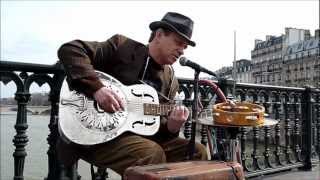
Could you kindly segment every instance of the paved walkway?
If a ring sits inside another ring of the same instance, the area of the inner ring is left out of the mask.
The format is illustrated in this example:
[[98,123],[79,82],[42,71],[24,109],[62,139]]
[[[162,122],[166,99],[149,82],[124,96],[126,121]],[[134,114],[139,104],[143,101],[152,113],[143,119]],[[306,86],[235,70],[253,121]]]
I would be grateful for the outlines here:
[[280,173],[269,175],[268,175],[250,179],[253,180],[320,180],[320,166],[319,164],[315,167],[313,167],[312,171],[301,171],[296,169],[291,171],[288,171]]
[[[319,165],[315,167],[314,166],[312,171],[300,171],[296,169],[291,171],[287,171],[285,172],[268,175],[252,178],[249,179],[252,180],[320,180],[320,167]],[[85,180],[89,180],[91,179],[90,172],[90,166],[89,164],[82,161],[80,161],[79,164],[79,174],[80,174],[82,178],[80,179]],[[109,169],[108,170],[109,176],[109,180],[121,180],[120,176]]]

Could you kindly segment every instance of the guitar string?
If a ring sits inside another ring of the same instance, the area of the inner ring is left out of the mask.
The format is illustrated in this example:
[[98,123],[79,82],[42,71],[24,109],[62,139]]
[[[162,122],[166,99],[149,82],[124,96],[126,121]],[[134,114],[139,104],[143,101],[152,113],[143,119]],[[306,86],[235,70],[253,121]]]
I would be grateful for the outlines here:
[[[152,108],[171,108],[178,106],[179,105],[171,104],[156,104],[145,102],[129,101],[125,101],[127,102],[127,106],[132,105],[129,107],[136,108],[145,107],[143,106],[144,104],[151,105],[155,106],[157,106]],[[191,110],[191,107],[185,107],[189,110]],[[211,110],[208,108],[206,108],[201,111],[206,110]],[[150,106],[149,107],[151,108]]]
[[[158,111],[159,108],[159,111],[163,111],[165,112],[174,108],[176,106],[174,105],[158,104],[147,103],[134,101],[127,101],[127,106],[129,106],[137,111],[140,111],[145,110],[145,106],[144,108],[143,104],[153,105],[156,107],[146,107],[148,108],[152,111]],[[202,110],[201,109],[200,113],[208,113],[208,112],[212,113],[211,110],[212,109],[206,108]],[[187,107],[188,110],[193,110],[189,107]]]
[[[202,111],[198,113],[198,117],[201,118],[209,118],[213,116],[211,109],[203,109]],[[134,109],[135,107],[135,111],[143,111],[144,107],[143,109],[142,106],[135,106]],[[161,116],[161,114],[163,113],[159,112]],[[109,114],[113,114],[111,113],[106,113]],[[151,110],[154,111],[154,109]],[[151,115],[153,114],[148,114]],[[157,112],[158,114],[158,111]]]
[[[132,105],[134,106],[130,108],[135,108],[136,111],[145,110],[145,109],[142,104],[144,103],[139,103],[135,102],[136,103],[128,103],[128,105]],[[208,115],[212,116],[212,110],[208,108],[204,108],[206,109],[202,109],[199,113],[199,116],[208,116]],[[157,109],[166,111],[169,109],[161,108],[161,106],[165,107],[169,107],[170,109],[168,110],[172,109],[172,105],[164,105],[154,104],[154,105],[158,106],[154,108],[150,108],[152,112],[153,111],[157,111]],[[192,109],[187,107],[188,110],[192,110]],[[133,102],[135,101],[131,101]],[[159,113],[161,113],[160,111]]]

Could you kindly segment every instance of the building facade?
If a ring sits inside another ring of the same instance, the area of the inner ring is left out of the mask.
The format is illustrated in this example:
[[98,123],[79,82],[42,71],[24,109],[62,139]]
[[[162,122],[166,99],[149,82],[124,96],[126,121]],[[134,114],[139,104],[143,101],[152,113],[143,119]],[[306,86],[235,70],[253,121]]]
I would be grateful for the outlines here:
[[283,68],[282,77],[283,75],[285,85],[289,86],[293,86],[302,87],[307,84],[316,87],[320,87],[320,56],[319,47],[320,43],[319,34],[319,29],[315,34],[315,36],[303,41],[298,42],[291,45],[284,49],[283,64]]
[[266,41],[255,40],[255,48],[251,51],[252,65],[252,82],[256,83],[272,85],[288,86],[301,87],[308,84],[319,88],[319,29],[315,31],[315,36],[312,37],[309,30],[292,28],[285,28],[285,34],[278,36],[266,36]]
[[253,83],[268,84],[272,85],[277,83],[282,80],[280,76],[281,72],[282,52],[284,37],[282,36],[277,37],[273,36],[266,36],[266,41],[256,40],[255,41],[255,45],[254,50],[251,51],[252,65],[252,77]]
[[[237,82],[252,83],[285,86],[302,87],[306,85],[310,85],[316,87],[320,87],[320,38],[319,40],[320,32],[319,28],[315,31],[315,35],[311,36],[310,31],[305,29],[285,28],[285,34],[278,36],[273,36],[267,35],[265,41],[255,39],[254,48],[251,52],[251,61],[243,59],[239,60],[233,65],[235,67],[235,78]],[[224,67],[215,72],[221,76],[232,76],[233,67]]]
[[252,64],[250,60],[244,59],[240,59],[235,62],[235,76],[236,82],[245,83],[252,83]]

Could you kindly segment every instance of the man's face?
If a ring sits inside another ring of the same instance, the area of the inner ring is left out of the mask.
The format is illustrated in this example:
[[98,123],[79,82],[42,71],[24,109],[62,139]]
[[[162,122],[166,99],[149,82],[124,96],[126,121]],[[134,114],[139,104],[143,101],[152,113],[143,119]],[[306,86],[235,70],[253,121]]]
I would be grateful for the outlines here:
[[160,54],[159,59],[160,62],[157,63],[161,64],[173,64],[180,56],[184,54],[184,50],[186,49],[188,45],[187,41],[176,33],[172,32],[167,33],[161,32],[159,36],[158,37],[159,46],[158,50],[160,51],[159,54]]

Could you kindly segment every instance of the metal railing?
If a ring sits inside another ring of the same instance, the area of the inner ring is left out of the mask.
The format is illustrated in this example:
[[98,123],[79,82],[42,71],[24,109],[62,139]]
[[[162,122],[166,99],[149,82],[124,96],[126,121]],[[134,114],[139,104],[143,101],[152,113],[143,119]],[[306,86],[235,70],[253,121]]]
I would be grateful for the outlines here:
[[[238,139],[241,145],[241,162],[246,174],[247,178],[298,168],[309,170],[312,168],[312,163],[318,163],[320,158],[320,90],[311,87],[299,88],[253,84],[236,83],[232,80],[220,79],[217,83],[219,86],[228,97],[240,101],[246,101],[262,105],[264,106],[269,117],[279,121],[278,125],[272,126],[245,128],[240,128],[238,135]],[[193,101],[189,100],[192,93],[192,80],[184,80],[180,79],[181,88],[186,96],[185,104],[189,105]],[[215,99],[215,93],[207,87],[202,86],[200,89],[203,104],[210,106],[214,102],[207,102],[211,99]],[[225,129],[216,129],[217,142],[217,146],[223,143],[228,136]],[[200,127],[201,141],[203,144],[207,144],[206,133],[206,127]],[[185,136],[190,138],[190,122],[185,124]]]
[[27,117],[27,105],[31,95],[29,91],[31,85],[34,81],[40,86],[46,83],[50,86],[49,100],[51,103],[51,108],[50,121],[48,126],[49,128],[49,133],[47,140],[49,147],[47,152],[48,158],[48,174],[46,179],[51,180],[56,180],[64,176],[60,175],[63,173],[60,163],[58,161],[55,151],[55,146],[58,136],[58,125],[57,127],[58,118],[59,96],[61,87],[65,74],[62,66],[58,64],[52,65],[47,65],[1,61],[0,68],[0,80],[5,84],[13,81],[16,86],[15,98],[18,107],[16,123],[15,126],[16,134],[13,138],[15,149],[13,153],[14,161],[14,171],[13,180],[23,180],[24,178],[23,174],[24,170],[25,160],[27,153],[25,148],[29,140],[26,132],[28,128]]
[[[246,173],[247,178],[260,175],[279,172],[299,167],[307,170],[312,169],[312,162],[319,162],[320,146],[320,90],[311,87],[297,88],[251,84],[235,83],[233,81],[221,79],[217,83],[224,92],[228,96],[241,101],[248,101],[263,105],[270,116],[280,122],[274,127],[252,128],[241,128],[238,138],[241,143],[241,162]],[[12,80],[17,87],[15,98],[18,108],[17,117],[15,126],[16,134],[13,138],[13,142],[15,149],[13,153],[14,159],[14,180],[24,180],[23,176],[26,154],[26,147],[28,142],[27,129],[28,129],[26,105],[30,99],[30,94],[29,90],[31,83],[35,82],[40,86],[46,82],[50,87],[49,100],[51,103],[51,112],[49,126],[49,134],[47,140],[49,147],[47,152],[48,158],[48,174],[45,179],[49,180],[66,179],[74,179],[78,178],[75,167],[71,172],[64,170],[63,166],[59,163],[55,151],[55,144],[58,137],[58,111],[60,88],[65,75],[63,68],[60,64],[47,65],[11,62],[5,61],[1,61],[0,68],[0,79],[5,85]],[[180,87],[185,96],[184,104],[188,106],[192,105],[193,80],[179,79]],[[205,106],[209,106],[216,101],[216,94],[208,87],[204,86],[200,86],[199,90],[202,102]],[[216,129],[217,145],[218,147],[227,137],[225,129]],[[206,126],[200,127],[201,141],[203,144],[207,144]],[[184,132],[185,138],[190,138],[191,126],[191,122],[189,120],[185,125]]]

